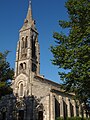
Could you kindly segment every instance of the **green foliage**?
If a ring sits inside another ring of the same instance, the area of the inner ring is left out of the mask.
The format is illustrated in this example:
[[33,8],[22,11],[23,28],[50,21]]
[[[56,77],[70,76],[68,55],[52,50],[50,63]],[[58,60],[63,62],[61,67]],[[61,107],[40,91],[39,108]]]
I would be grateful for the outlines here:
[[52,61],[53,64],[59,66],[57,67],[62,68],[65,70],[69,70],[69,72],[68,73],[64,72],[59,72],[60,76],[63,81],[63,86],[65,90],[70,92],[75,92],[77,98],[82,102],[86,103],[88,98],[90,98],[90,0],[68,0],[65,5],[66,8],[69,16],[69,20],[68,21],[64,21],[60,20],[59,23],[60,26],[65,29],[67,28],[69,30],[69,34],[67,36],[66,34],[61,32],[62,33],[55,32],[53,35],[54,39],[55,37],[55,41],[56,45],[55,46],[51,46],[51,52],[52,52],[54,57]]
[[[70,118],[66,118],[65,120],[86,120],[90,120],[90,118],[86,118],[76,117],[72,117]],[[64,120],[65,119],[64,118],[59,117],[61,118],[57,118],[56,120]]]
[[64,118],[63,117],[59,117],[55,120],[64,120]]
[[10,64],[8,63],[6,59],[7,59],[7,54],[8,56],[9,51],[6,51],[3,53],[0,52],[0,97],[5,95],[8,94],[12,93],[12,88],[11,90],[10,85],[8,81],[8,80],[12,80],[13,79],[14,71],[14,70],[10,68]]

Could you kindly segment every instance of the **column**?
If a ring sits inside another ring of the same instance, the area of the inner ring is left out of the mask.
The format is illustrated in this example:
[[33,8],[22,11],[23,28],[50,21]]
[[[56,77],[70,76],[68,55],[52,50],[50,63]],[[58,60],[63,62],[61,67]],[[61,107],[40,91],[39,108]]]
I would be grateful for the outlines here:
[[72,100],[72,102],[74,109],[74,117],[78,116],[77,115],[76,108],[76,104],[75,100]]
[[70,106],[70,100],[67,96],[66,101],[67,105],[68,117],[71,117],[71,113]]
[[55,120],[55,101],[53,93],[50,93],[50,117],[51,119],[49,120]]
[[49,105],[50,101],[50,96],[48,96],[50,95],[46,96],[46,100],[47,108],[46,115],[47,113],[47,120],[50,120],[50,103]]
[[84,118],[88,117],[86,115],[86,111],[84,109]]
[[63,99],[60,95],[59,97],[60,103],[60,117],[64,117],[64,110],[63,103]]
[[[59,107],[61,106],[61,102],[60,104],[61,100],[61,96],[59,96],[59,102],[60,106]],[[61,109],[60,112],[61,113]],[[60,114],[60,115],[61,115],[62,114]]]
[[17,75],[17,62],[15,62],[15,72],[14,77],[18,76]]
[[79,117],[82,117],[82,113],[81,106],[79,103]]

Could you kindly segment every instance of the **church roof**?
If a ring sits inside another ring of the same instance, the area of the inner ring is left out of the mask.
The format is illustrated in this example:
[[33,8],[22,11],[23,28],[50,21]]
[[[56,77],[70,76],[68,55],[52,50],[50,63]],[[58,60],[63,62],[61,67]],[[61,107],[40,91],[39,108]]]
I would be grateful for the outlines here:
[[41,76],[35,76],[35,78],[41,80],[42,82],[50,84],[52,87],[51,88],[51,92],[55,92],[59,93],[57,92],[63,93],[67,95],[68,95],[72,96],[76,94],[73,93],[69,93],[65,92],[65,90],[61,88],[62,85],[53,81],[47,79]]
[[44,80],[43,81],[48,83],[49,84],[55,85],[56,86],[60,88],[62,86],[60,84],[53,81],[47,79],[39,75],[40,76],[36,75],[38,76],[35,76],[35,78],[39,78],[40,80]]

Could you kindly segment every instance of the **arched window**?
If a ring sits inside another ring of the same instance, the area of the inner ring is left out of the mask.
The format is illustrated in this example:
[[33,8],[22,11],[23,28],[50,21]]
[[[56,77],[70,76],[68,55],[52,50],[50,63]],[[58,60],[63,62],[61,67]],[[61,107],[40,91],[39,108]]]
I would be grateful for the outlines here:
[[22,42],[21,45],[22,43],[22,48],[24,48],[24,37],[22,37]]
[[71,117],[74,117],[74,107],[70,102],[70,107]]
[[20,68],[21,71],[23,68],[23,63],[21,63],[19,68]]
[[18,114],[19,118],[18,116],[19,120],[24,120],[24,110],[19,110],[19,116]]
[[68,115],[67,114],[68,110],[67,112],[67,103],[66,105],[65,101],[63,101],[64,113],[64,119],[66,119]]
[[2,112],[2,120],[5,120],[6,118],[6,112]]
[[26,36],[25,41],[25,48],[27,48],[28,44],[27,40],[28,36]]
[[60,117],[60,104],[56,98],[55,99],[55,118],[58,119],[56,118]]
[[21,82],[20,87],[20,96],[23,96],[23,84]]
[[32,52],[32,58],[35,59],[36,59],[36,48],[35,43],[35,39],[33,39],[33,35],[32,34],[31,40]]
[[36,72],[37,68],[36,64],[32,62],[32,72]]
[[2,120],[6,120],[6,108],[4,108],[6,107],[2,108]]
[[38,114],[38,120],[43,120],[43,111],[39,111]]

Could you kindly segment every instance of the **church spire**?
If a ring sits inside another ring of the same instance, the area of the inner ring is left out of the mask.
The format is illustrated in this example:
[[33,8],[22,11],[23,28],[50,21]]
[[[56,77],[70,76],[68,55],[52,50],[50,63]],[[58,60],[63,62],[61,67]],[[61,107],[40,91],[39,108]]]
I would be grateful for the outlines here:
[[26,17],[24,21],[24,23],[21,29],[19,30],[21,31],[25,30],[29,28],[37,29],[35,27],[35,21],[33,20],[32,13],[32,5],[31,0],[29,0],[28,11]]
[[30,22],[31,23],[33,19],[32,18],[32,9],[31,0],[29,0],[29,5],[27,14],[26,21],[27,19],[29,23]]

